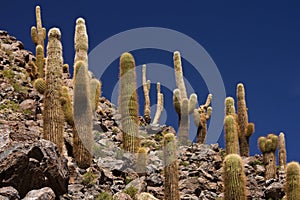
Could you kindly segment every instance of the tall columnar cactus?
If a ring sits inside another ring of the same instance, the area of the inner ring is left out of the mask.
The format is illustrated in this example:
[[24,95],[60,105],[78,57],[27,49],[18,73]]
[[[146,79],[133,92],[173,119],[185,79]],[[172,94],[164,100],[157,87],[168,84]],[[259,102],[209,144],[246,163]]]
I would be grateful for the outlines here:
[[194,111],[193,116],[195,125],[198,127],[197,130],[197,143],[201,144],[205,143],[206,136],[207,132],[207,122],[210,118],[212,113],[212,107],[210,107],[211,102],[212,98],[212,94],[209,94],[207,98],[206,102],[204,105],[200,105],[198,109],[194,109]]
[[285,190],[286,194],[286,200],[299,200],[300,198],[300,167],[298,162],[292,162],[287,165],[286,176]]
[[73,108],[72,106],[71,99],[69,92],[69,88],[65,86],[62,87],[61,98],[61,102],[64,115],[65,120],[69,125],[74,126]]
[[224,129],[226,145],[226,154],[239,154],[239,149],[238,136],[236,124],[235,118],[231,115],[227,115],[226,117],[225,115],[224,125]]
[[226,116],[229,115],[235,116],[233,117],[237,119],[237,117],[235,109],[235,103],[233,98],[231,97],[227,97],[225,100],[225,114]]
[[74,123],[75,125],[73,131],[73,148],[74,158],[78,166],[82,168],[86,168],[90,166],[92,160],[93,144],[93,134],[92,132],[93,128],[92,113],[92,108],[90,98],[90,88],[88,70],[85,61],[79,61],[74,64],[78,70],[74,84],[73,108],[74,114]]
[[263,158],[265,167],[265,178],[266,180],[277,177],[276,176],[276,159],[275,152],[277,148],[278,144],[278,136],[269,133],[267,137],[260,137],[258,140],[258,144],[259,148],[263,154]]
[[285,137],[284,133],[281,132],[279,136],[279,152],[278,150],[279,165],[280,169],[283,169],[283,171],[286,167],[287,157],[286,150]]
[[124,149],[130,152],[136,152],[140,145],[139,145],[138,122],[139,124],[138,117],[138,102],[136,88],[137,90],[136,83],[136,72],[135,61],[132,55],[126,52],[121,55],[120,62],[120,84],[119,103],[119,107],[122,118],[121,119],[121,125],[123,132],[123,145]]
[[151,84],[150,80],[147,80],[146,75],[146,66],[145,63],[142,67],[142,80],[144,96],[145,103],[144,104],[144,118],[147,124],[150,124],[151,120],[151,116],[150,103],[149,91],[150,91]]
[[136,171],[139,176],[146,176],[147,172],[146,174],[147,158],[147,149],[144,147],[140,147],[138,150],[137,154],[136,158],[137,157],[136,167]]
[[237,86],[237,100],[238,110],[237,114],[238,116],[239,136],[240,155],[243,156],[249,156],[249,141],[250,137],[254,132],[254,124],[248,122],[248,116],[246,103],[245,96],[245,92],[244,85],[241,83],[240,82]]
[[185,84],[183,78],[183,73],[180,54],[177,50],[173,55],[175,76],[177,88],[173,92],[173,101],[175,109],[178,115],[179,135],[179,142],[184,145],[188,145],[189,125],[189,114],[193,113],[194,109],[197,104],[197,95],[193,93],[188,100],[187,95]]
[[246,178],[243,165],[243,162],[241,158],[238,154],[230,154],[225,157],[223,164],[223,171],[224,191],[224,199],[227,200],[246,200]]
[[99,99],[101,95],[101,88],[102,84],[101,83],[98,79],[94,78],[93,77],[90,81],[90,98],[92,107],[92,111],[94,112],[96,111],[99,104]]
[[36,46],[41,45],[44,49],[44,41],[46,37],[46,30],[43,26],[42,28],[41,13],[40,6],[36,6],[36,27],[34,26],[31,27],[31,35],[32,39]]
[[57,146],[60,152],[62,152],[63,146],[63,138],[64,116],[60,100],[61,96],[62,84],[62,69],[63,62],[62,51],[62,46],[60,41],[61,35],[60,30],[56,28],[51,28],[48,34],[47,56],[46,75],[46,86],[44,96],[44,112],[43,123],[44,127],[43,138],[47,140],[54,142]]
[[41,45],[37,45],[36,48],[36,58],[35,65],[37,66],[38,72],[38,77],[40,78],[44,78],[45,74],[44,69],[45,62],[44,53],[44,47]]
[[[85,21],[83,18],[79,18],[76,20],[75,33],[74,39],[75,49],[75,56],[74,63],[76,63],[78,61],[84,61],[86,65],[88,61],[88,37],[87,30],[86,26]],[[75,69],[74,72],[75,74]]]
[[164,141],[163,139],[164,144],[163,148],[164,154],[164,173],[165,177],[164,186],[164,199],[167,200],[179,200],[180,198],[178,182],[179,182],[178,166],[177,155],[176,146],[176,142],[175,137],[173,133],[167,133],[164,137]]
[[155,115],[152,123],[154,124],[158,124],[164,107],[164,97],[162,92],[161,94],[161,87],[159,81],[157,84],[157,107]]

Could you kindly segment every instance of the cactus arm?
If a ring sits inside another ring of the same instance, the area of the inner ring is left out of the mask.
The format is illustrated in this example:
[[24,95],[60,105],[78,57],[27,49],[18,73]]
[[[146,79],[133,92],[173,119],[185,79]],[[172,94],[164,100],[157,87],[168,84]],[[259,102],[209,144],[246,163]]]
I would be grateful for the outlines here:
[[163,110],[164,104],[164,97],[160,90],[160,84],[158,81],[157,86],[157,109],[154,117],[153,124],[158,124],[159,120],[160,120],[161,114]]
[[150,80],[147,80],[146,77],[146,66],[145,63],[142,67],[142,80],[144,96],[145,101],[144,106],[144,118],[147,124],[150,124],[151,120],[150,100],[149,93],[151,84]]

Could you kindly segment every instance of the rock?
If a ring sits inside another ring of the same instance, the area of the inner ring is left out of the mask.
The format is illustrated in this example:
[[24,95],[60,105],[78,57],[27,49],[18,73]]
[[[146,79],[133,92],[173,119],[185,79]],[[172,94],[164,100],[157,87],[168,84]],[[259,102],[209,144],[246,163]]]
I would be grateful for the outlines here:
[[32,99],[27,99],[23,101],[20,105],[21,109],[24,110],[28,110],[35,111],[36,105],[36,101]]
[[42,188],[38,190],[32,190],[29,192],[27,194],[22,200],[53,200],[55,199],[55,195],[52,189],[48,187],[43,187],[45,188]]
[[132,200],[132,198],[127,194],[120,192],[119,192],[113,196],[115,200]]
[[126,185],[125,189],[128,189],[130,187],[134,187],[138,189],[138,192],[136,193],[140,193],[144,191],[145,191],[146,187],[145,178],[144,176],[142,177],[141,177],[132,181],[128,184]]
[[0,199],[2,200],[1,196],[2,196],[10,200],[16,200],[20,198],[17,190],[14,188],[10,186],[8,187],[6,187],[0,188]]
[[160,200],[156,198],[152,195],[149,193],[143,192],[137,195],[137,200]]
[[0,186],[13,185],[19,192],[22,199],[30,190],[45,187],[50,187],[57,196],[67,193],[67,189],[69,176],[66,159],[63,157],[59,157],[56,146],[51,142],[44,140],[24,143],[13,142],[5,146],[0,149]]
[[284,194],[283,186],[282,184],[277,182],[273,182],[273,183],[269,185],[266,189],[264,193],[265,193],[265,199],[282,199],[285,193]]

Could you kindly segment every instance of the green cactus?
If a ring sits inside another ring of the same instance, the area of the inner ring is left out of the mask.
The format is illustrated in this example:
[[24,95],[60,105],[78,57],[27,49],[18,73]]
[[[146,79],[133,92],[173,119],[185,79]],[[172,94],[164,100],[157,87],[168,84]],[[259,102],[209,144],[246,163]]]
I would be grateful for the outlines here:
[[123,138],[124,142],[123,146],[126,151],[132,152],[136,152],[140,145],[139,145],[138,122],[139,124],[138,117],[138,101],[136,89],[137,89],[136,84],[136,70],[134,58],[131,54],[126,52],[121,55],[120,62],[120,84],[119,103],[119,107],[122,118],[121,119],[121,126],[124,134]]
[[43,137],[44,139],[49,140],[55,143],[62,154],[63,147],[63,138],[64,118],[61,104],[60,100],[61,96],[62,82],[62,67],[63,63],[62,50],[62,46],[60,41],[61,35],[60,30],[56,28],[51,28],[48,34],[47,56],[46,75],[46,86],[44,94],[44,101],[43,124],[44,128]]
[[147,172],[146,174],[147,158],[147,149],[144,147],[140,147],[138,150],[137,154],[136,171],[139,176],[146,176]]
[[31,27],[31,37],[36,46],[39,45],[41,45],[44,49],[44,41],[46,37],[46,30],[43,26],[42,28],[41,13],[40,6],[36,6],[36,28],[35,26]]
[[61,102],[64,115],[65,120],[69,125],[74,126],[73,107],[72,109],[72,107],[71,98],[69,92],[69,88],[65,86],[63,86],[62,89],[61,98]]
[[101,83],[98,79],[94,78],[93,77],[90,81],[90,98],[92,107],[92,111],[94,112],[96,111],[99,104],[99,99],[101,95],[101,88],[102,84]]
[[279,152],[278,150],[279,165],[280,169],[284,170],[286,167],[287,157],[286,150],[285,137],[284,133],[281,132],[279,136]]
[[178,167],[177,155],[176,146],[176,142],[175,137],[173,133],[167,133],[164,137],[164,141],[163,139],[164,144],[163,148],[164,156],[164,173],[165,177],[164,186],[164,199],[167,200],[180,200],[179,188],[178,184],[179,180]]
[[212,107],[210,107],[211,102],[212,98],[212,94],[209,94],[207,98],[206,102],[204,105],[200,105],[198,109],[194,109],[194,111],[193,116],[195,125],[198,127],[197,130],[197,143],[201,144],[205,143],[207,131],[207,122],[210,118],[212,113]]
[[278,144],[278,136],[277,136],[273,134],[268,134],[268,136],[266,137],[260,137],[258,140],[258,144],[259,148],[263,154],[263,158],[265,167],[265,179],[267,180],[272,178],[276,178],[276,159],[275,152],[277,148]]
[[74,66],[78,69],[75,81],[74,82],[74,89],[73,104],[74,120],[75,126],[73,129],[73,148],[74,158],[77,164],[81,168],[86,168],[90,166],[92,161],[93,133],[92,134],[93,126],[93,121],[92,108],[90,100],[90,86],[89,81],[88,70],[86,65],[84,61],[77,61]]
[[226,154],[239,154],[239,150],[238,135],[237,131],[235,118],[231,115],[227,115],[225,118],[224,123],[224,129],[226,145]]
[[231,97],[227,97],[225,100],[225,113],[226,117],[228,115],[233,115],[235,119],[236,117],[237,119],[235,108],[235,103],[233,98]]
[[84,61],[87,65],[88,59],[88,37],[87,30],[86,26],[85,21],[83,18],[79,18],[76,20],[75,33],[74,39],[75,49],[75,56],[74,63],[76,63],[78,61]]
[[248,115],[247,111],[248,109],[246,105],[245,94],[244,84],[240,83],[237,86],[237,99],[238,111],[237,113],[239,136],[240,156],[249,156],[249,141],[250,137],[254,132],[254,124],[248,122]]
[[154,124],[158,124],[164,107],[164,97],[162,92],[161,94],[161,87],[159,81],[157,84],[157,107],[155,115],[152,123]]
[[45,91],[46,87],[46,82],[43,78],[39,78],[34,81],[34,85],[33,85],[36,90],[41,94],[43,95]]
[[146,123],[149,124],[150,124],[151,120],[151,116],[150,103],[149,91],[150,91],[151,84],[150,80],[147,80],[146,75],[146,67],[145,63],[142,67],[142,80],[144,96],[145,101],[144,106],[144,118]]
[[238,154],[230,154],[225,157],[223,164],[223,171],[224,191],[224,199],[227,200],[245,200],[247,199],[246,194],[246,176],[244,171],[243,162],[241,158]]
[[287,165],[286,176],[285,190],[286,196],[286,200],[299,200],[300,198],[300,167],[298,162],[291,162]]
[[[189,134],[189,114],[193,113],[195,108],[197,104],[197,95],[193,93],[194,94],[191,94],[189,99],[187,98],[187,94],[185,84],[183,78],[183,73],[180,54],[177,50],[176,52],[175,50],[173,58],[174,64],[175,77],[177,89],[176,88],[173,92],[173,100],[175,111],[176,111],[178,115],[179,137],[179,141],[182,145],[186,145],[189,144],[188,136]],[[188,100],[187,104],[187,107],[186,104],[186,100]],[[183,119],[186,122],[182,122]],[[183,110],[184,108],[188,110]],[[180,126],[184,126],[185,127],[180,127]],[[180,130],[184,130],[185,131],[180,131]]]
[[35,63],[38,69],[38,77],[40,78],[44,78],[45,74],[44,69],[45,62],[44,53],[44,47],[41,45],[37,45],[36,48],[36,59]]

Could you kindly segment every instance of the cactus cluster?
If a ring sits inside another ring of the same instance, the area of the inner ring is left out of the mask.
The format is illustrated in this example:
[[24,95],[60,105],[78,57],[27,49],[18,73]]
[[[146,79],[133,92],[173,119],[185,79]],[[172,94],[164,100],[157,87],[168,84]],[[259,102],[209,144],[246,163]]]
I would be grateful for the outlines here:
[[258,144],[259,148],[263,154],[263,159],[265,167],[265,178],[266,180],[277,177],[276,176],[276,157],[275,152],[277,148],[278,144],[278,136],[277,136],[274,134],[268,134],[268,136],[266,137],[260,137],[258,140]]
[[195,125],[198,127],[197,130],[197,138],[196,142],[200,144],[206,143],[205,142],[207,131],[207,122],[210,118],[212,113],[212,107],[210,106],[212,98],[212,94],[209,94],[207,98],[206,102],[204,105],[200,105],[198,109],[194,109],[193,116]]

